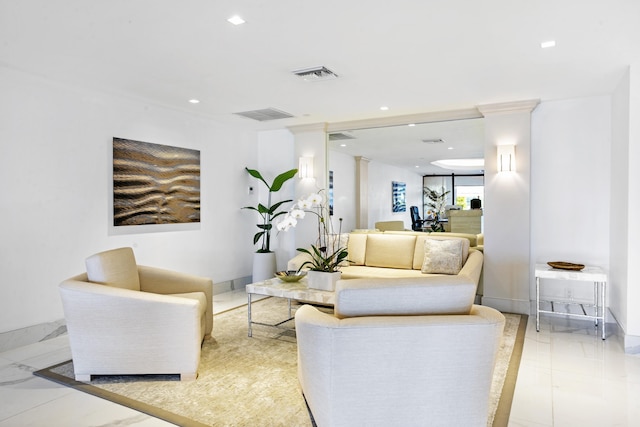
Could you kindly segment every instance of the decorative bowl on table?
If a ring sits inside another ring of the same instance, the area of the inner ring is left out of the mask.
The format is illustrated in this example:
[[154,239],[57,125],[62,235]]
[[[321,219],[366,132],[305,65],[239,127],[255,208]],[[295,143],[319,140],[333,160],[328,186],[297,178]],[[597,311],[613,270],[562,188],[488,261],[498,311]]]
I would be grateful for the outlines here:
[[548,262],[547,264],[553,268],[566,270],[579,271],[585,268],[585,266],[586,265],[567,262],[559,261],[555,261],[557,262]]
[[275,276],[285,282],[296,282],[306,275],[306,272],[300,272],[293,270],[290,270],[286,271],[279,271],[275,273]]

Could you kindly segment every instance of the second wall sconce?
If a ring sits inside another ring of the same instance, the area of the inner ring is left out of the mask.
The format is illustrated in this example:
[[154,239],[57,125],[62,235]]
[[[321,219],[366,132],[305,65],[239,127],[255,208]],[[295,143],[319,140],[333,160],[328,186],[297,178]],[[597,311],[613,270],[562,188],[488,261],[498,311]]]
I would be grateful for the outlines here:
[[314,157],[299,157],[299,165],[298,172],[299,178],[303,179],[308,178],[314,178],[314,172],[313,167],[314,161]]
[[498,172],[515,172],[516,168],[515,149],[515,145],[497,145],[497,166]]

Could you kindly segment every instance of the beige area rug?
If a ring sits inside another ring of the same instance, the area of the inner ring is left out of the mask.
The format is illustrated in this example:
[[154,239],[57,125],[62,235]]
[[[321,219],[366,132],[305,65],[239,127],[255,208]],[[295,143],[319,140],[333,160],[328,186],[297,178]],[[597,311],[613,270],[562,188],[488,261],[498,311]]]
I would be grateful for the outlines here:
[[[294,331],[254,325],[252,338],[247,337],[247,308],[244,306],[216,315],[214,319],[214,337],[204,341],[198,380],[181,382],[178,376],[166,375],[126,376],[96,376],[88,383],[74,381],[72,360],[38,371],[37,375],[137,410],[180,426],[274,426],[301,427],[314,426],[297,383],[297,351]],[[489,426],[506,426],[519,363],[527,317],[505,313],[506,319],[505,334],[494,375]],[[287,317],[286,299],[268,298],[253,304],[253,321],[275,323]],[[294,326],[292,320],[282,326]]]

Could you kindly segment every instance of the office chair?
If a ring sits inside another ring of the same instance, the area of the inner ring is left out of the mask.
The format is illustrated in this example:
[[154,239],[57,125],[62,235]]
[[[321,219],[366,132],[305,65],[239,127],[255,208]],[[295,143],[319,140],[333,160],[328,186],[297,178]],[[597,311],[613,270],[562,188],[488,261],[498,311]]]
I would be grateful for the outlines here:
[[410,211],[412,226],[412,230],[417,231],[421,231],[423,230],[423,226],[425,221],[421,219],[419,215],[419,211],[417,206],[412,206],[410,207]]

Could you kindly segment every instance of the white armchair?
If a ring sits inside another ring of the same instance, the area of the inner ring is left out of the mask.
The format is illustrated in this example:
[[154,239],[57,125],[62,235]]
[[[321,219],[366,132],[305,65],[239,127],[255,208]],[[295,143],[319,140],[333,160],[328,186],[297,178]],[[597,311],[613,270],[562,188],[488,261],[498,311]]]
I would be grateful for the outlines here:
[[119,248],[94,255],[86,259],[87,272],[63,281],[59,287],[70,343],[76,381],[90,381],[92,375],[175,374],[179,374],[182,380],[196,379],[200,358],[201,345],[205,336],[210,334],[213,326],[212,303],[212,283],[211,279],[151,267],[137,266],[132,248]]
[[[351,426],[487,426],[489,399],[495,359],[502,335],[505,320],[503,315],[493,308],[471,305],[473,291],[461,286],[451,286],[448,292],[443,293],[443,288],[433,290],[412,280],[404,285],[386,285],[383,278],[367,285],[365,280],[345,280],[337,282],[335,315],[324,313],[309,305],[300,308],[295,316],[298,351],[298,371],[300,386],[317,425],[324,427]],[[432,297],[437,296],[447,308],[438,314],[431,314],[433,306]]]

